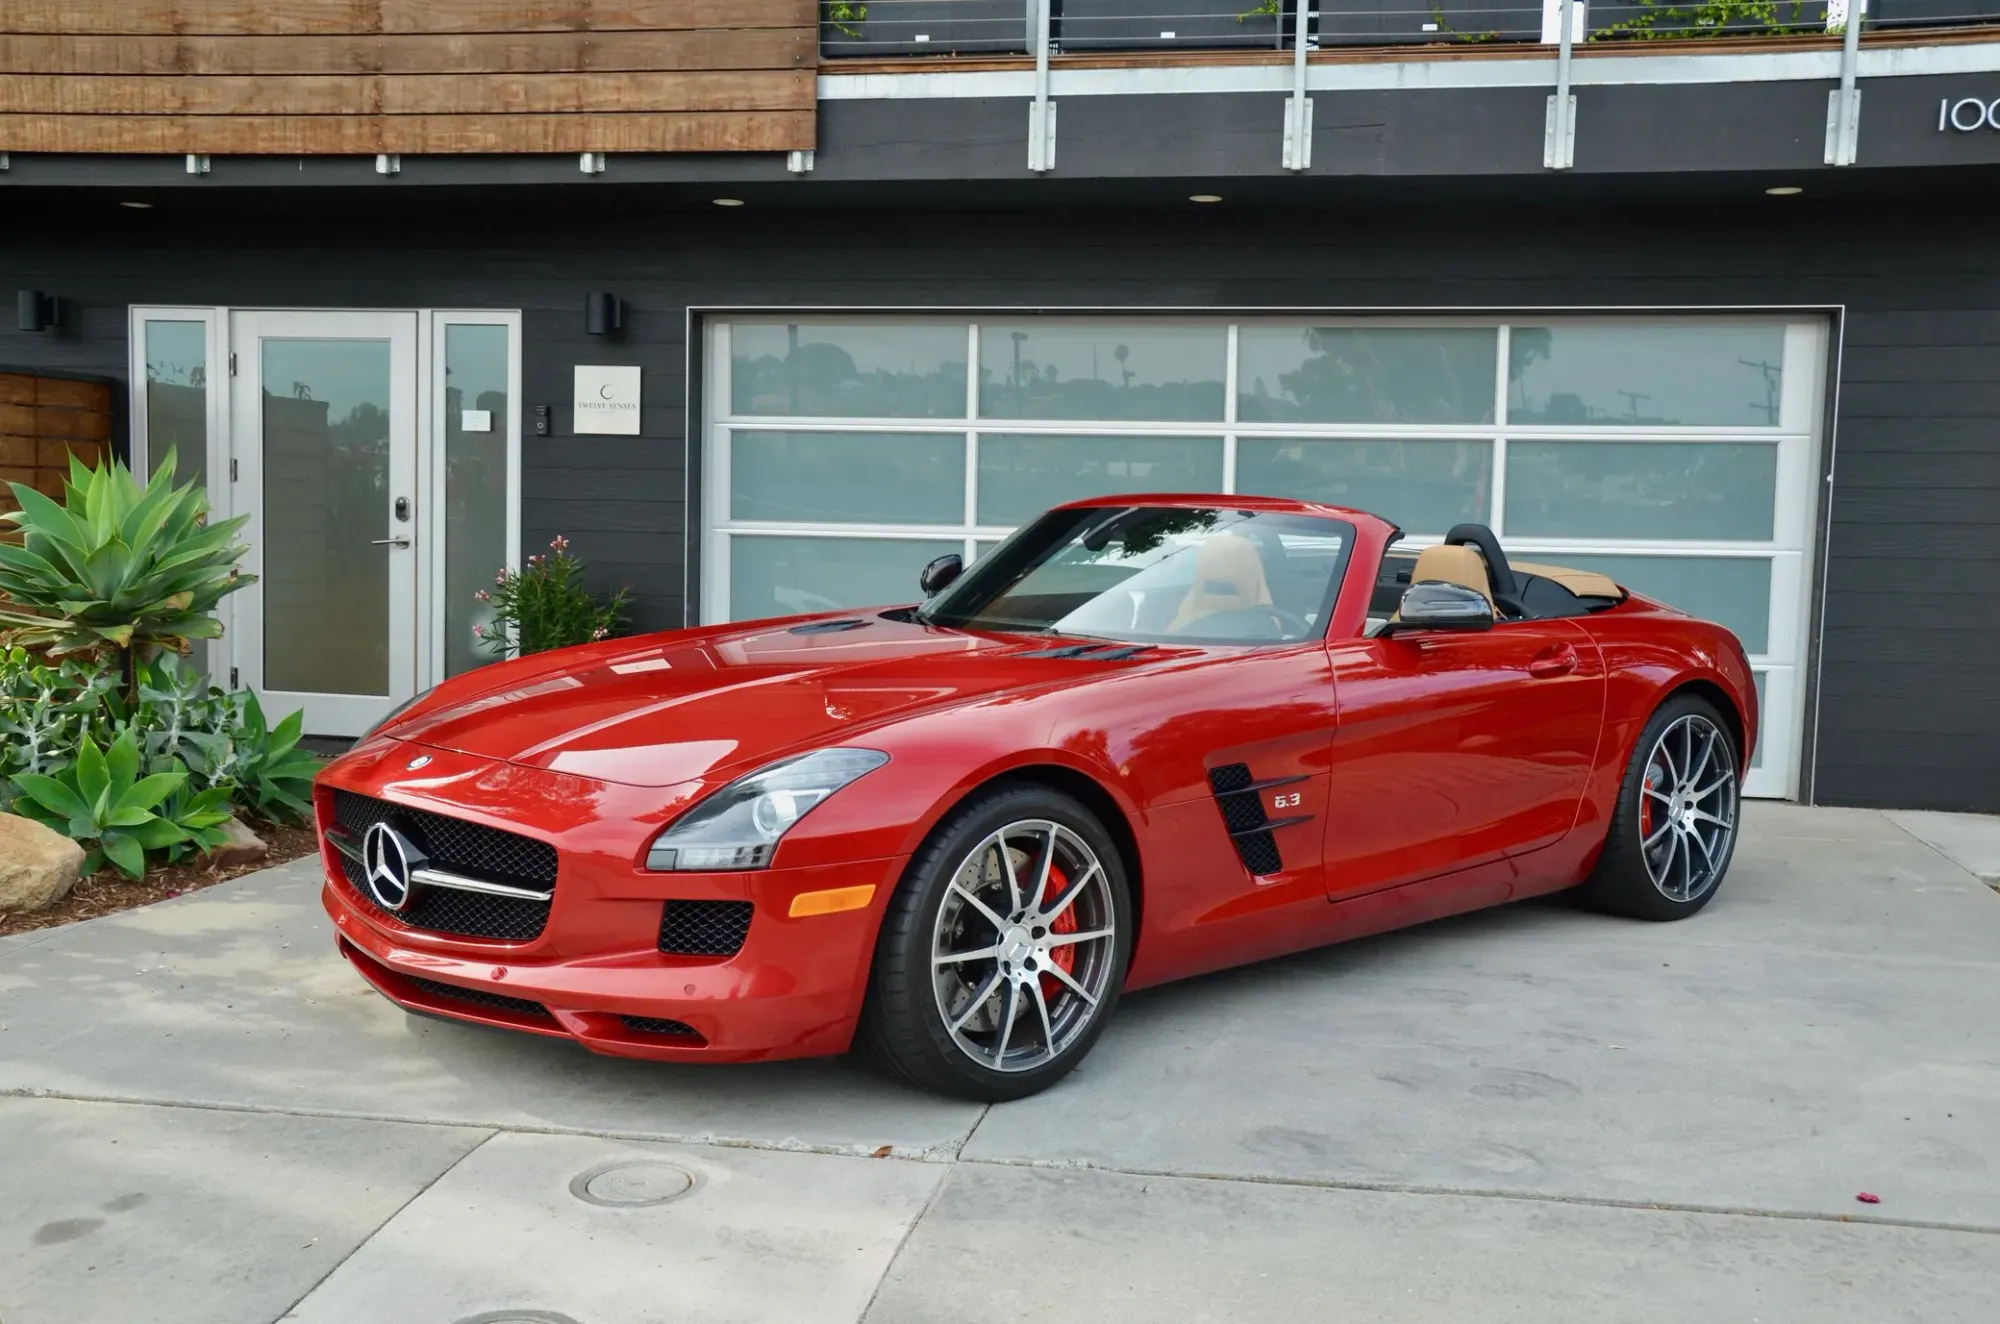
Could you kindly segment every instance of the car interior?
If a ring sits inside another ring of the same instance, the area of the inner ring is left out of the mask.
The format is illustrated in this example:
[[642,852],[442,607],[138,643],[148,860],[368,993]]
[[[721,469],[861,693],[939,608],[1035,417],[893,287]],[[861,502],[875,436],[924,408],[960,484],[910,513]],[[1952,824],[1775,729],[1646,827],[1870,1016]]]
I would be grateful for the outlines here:
[[1371,600],[1366,633],[1373,637],[1394,617],[1403,595],[1413,583],[1440,582],[1460,585],[1482,594],[1494,608],[1496,621],[1549,619],[1587,615],[1617,605],[1627,595],[1613,580],[1599,573],[1537,563],[1509,561],[1492,531],[1484,525],[1469,523],[1453,526],[1441,544],[1414,551],[1392,547],[1384,554]]

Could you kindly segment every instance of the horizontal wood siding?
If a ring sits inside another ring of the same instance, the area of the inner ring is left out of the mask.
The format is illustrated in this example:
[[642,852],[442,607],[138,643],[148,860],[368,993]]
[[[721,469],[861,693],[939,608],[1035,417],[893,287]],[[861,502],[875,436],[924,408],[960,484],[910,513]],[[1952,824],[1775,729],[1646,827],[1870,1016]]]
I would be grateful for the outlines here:
[[592,32],[441,35],[419,34],[277,37],[245,36],[142,36],[136,37],[0,34],[0,73],[118,76],[145,75],[228,75],[425,74],[445,71],[515,73],[687,70],[810,70],[817,64],[816,35],[809,27],[619,33],[615,38]]
[[[715,307],[1489,308],[1838,305],[1846,309],[1817,716],[1816,798],[1824,802],[2000,812],[2000,425],[2000,275],[1984,212],[1971,204],[1926,203],[1922,235],[1912,239],[1907,209],[1845,206],[1787,212],[1783,245],[1713,244],[1711,235],[1762,233],[1765,210],[1571,208],[1557,232],[1545,212],[1482,206],[1476,227],[1454,212],[1371,209],[1200,216],[1159,211],[1049,209],[1009,215],[759,209],[710,217],[628,196],[615,213],[517,212],[505,191],[464,194],[437,211],[414,199],[386,212],[317,217],[325,189],[220,226],[164,208],[135,216],[104,204],[57,221],[19,214],[0,243],[0,288],[41,288],[63,297],[62,334],[25,334],[0,321],[0,363],[125,375],[128,304],[521,308],[524,320],[524,407],[550,406],[553,435],[525,438],[524,543],[531,552],[557,534],[569,536],[601,590],[630,585],[640,628],[680,626],[695,512],[687,509],[688,308]],[[643,367],[642,436],[574,436],[568,409],[576,363],[626,363]],[[582,303],[587,290],[611,290],[626,302],[625,328],[617,339],[585,334]]]
[[555,0],[542,4],[512,0],[179,0],[12,0],[0,8],[0,150],[75,153],[258,155],[782,151],[810,149],[815,143],[815,10],[811,0]]

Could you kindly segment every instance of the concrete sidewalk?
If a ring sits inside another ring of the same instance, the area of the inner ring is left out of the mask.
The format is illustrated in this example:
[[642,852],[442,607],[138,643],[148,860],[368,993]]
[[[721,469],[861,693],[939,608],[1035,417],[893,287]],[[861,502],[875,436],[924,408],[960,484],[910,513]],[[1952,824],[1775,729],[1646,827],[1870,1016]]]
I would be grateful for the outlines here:
[[605,1061],[560,1043],[407,1017],[367,990],[333,953],[309,861],[171,902],[0,946],[0,1321],[45,1321],[578,1321],[1000,1321],[1033,1314],[1109,1320],[1824,1319],[1993,1320],[2000,1301],[2000,896],[1943,851],[1978,869],[1984,820],[1900,825],[1884,814],[1754,804],[1724,893],[1692,922],[1648,926],[1532,903],[1156,990],[1130,998],[1084,1068],[1047,1096],[986,1110],[894,1087],[848,1061],[705,1069]]

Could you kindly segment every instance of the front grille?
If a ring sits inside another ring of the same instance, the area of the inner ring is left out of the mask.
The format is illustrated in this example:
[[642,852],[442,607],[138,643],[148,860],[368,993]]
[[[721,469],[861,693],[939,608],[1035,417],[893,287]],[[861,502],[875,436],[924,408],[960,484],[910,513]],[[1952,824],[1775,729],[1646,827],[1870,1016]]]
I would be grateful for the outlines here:
[[753,904],[746,901],[676,901],[665,902],[659,938],[659,949],[668,954],[725,957],[734,955],[743,947],[754,910]]
[[681,1022],[669,1019],[628,1016],[624,1016],[620,1018],[627,1028],[638,1033],[685,1037],[696,1036],[696,1032],[689,1026]]
[[1268,821],[1260,792],[1247,765],[1237,763],[1209,769],[1209,778],[1227,830],[1245,868],[1254,876],[1262,877],[1282,872],[1283,864],[1272,832],[1262,829]]
[[432,996],[445,1000],[510,1011],[521,1014],[543,1018],[550,1017],[546,1007],[532,1000],[511,997],[480,990],[402,974],[403,979]]
[[343,790],[334,790],[335,822],[358,838],[377,822],[393,819],[397,827],[411,837],[439,867],[497,881],[539,888],[552,887],[557,877],[557,852],[549,843],[463,820],[394,804]]
[[[538,888],[552,888],[557,874],[556,850],[546,843],[497,829],[336,789],[333,793],[335,823],[358,841],[375,822],[389,821],[411,838],[438,868],[496,881]],[[366,886],[360,863],[342,853],[340,859],[347,880],[364,901],[378,913],[414,928],[454,935],[508,941],[528,941],[541,936],[547,921],[550,902],[426,886],[414,888],[404,909],[391,912],[379,906]]]

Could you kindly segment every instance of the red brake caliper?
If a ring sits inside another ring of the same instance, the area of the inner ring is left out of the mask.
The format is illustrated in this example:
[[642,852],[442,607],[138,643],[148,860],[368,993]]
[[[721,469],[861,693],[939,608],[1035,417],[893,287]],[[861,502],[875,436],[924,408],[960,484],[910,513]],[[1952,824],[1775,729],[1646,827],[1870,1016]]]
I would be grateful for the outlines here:
[[[1052,867],[1038,907],[1047,905],[1055,898],[1062,896],[1069,886],[1068,880],[1059,868]],[[1073,943],[1055,948],[1050,953],[1050,960],[1066,974],[1074,974],[1077,950]],[[1050,925],[1051,933],[1071,933],[1079,930],[1075,904],[1073,901]],[[1052,974],[1042,974],[1041,989],[1044,997],[1053,1005],[1057,996],[1067,988]]]
[[1657,765],[1649,764],[1645,775],[1640,807],[1639,826],[1642,842],[1650,839],[1654,829],[1654,796],[1643,792],[1656,791],[1660,773]]

